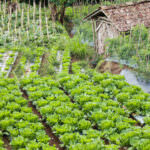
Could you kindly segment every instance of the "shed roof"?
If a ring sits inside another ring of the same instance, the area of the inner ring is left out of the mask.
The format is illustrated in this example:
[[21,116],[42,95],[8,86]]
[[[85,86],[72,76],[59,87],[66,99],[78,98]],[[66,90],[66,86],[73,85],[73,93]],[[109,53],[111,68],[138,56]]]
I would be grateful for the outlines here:
[[132,27],[136,26],[138,24],[143,24],[147,27],[150,27],[150,0],[145,0],[147,1],[143,1],[134,3],[127,3],[123,5],[107,6],[102,6],[100,7],[95,11],[90,14],[86,17],[85,16],[84,20],[95,19],[96,17],[103,16],[105,15],[116,27],[120,32],[123,32],[128,31],[132,29]]

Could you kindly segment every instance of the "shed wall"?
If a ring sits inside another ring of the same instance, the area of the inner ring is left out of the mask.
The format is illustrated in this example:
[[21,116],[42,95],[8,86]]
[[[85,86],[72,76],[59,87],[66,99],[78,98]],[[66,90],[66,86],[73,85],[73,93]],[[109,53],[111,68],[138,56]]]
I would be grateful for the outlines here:
[[108,22],[104,21],[100,21],[99,23],[96,23],[96,29],[97,37],[96,46],[98,54],[103,54],[105,51],[105,42],[107,38],[114,38],[118,36],[119,34],[119,33],[115,28],[113,25]]

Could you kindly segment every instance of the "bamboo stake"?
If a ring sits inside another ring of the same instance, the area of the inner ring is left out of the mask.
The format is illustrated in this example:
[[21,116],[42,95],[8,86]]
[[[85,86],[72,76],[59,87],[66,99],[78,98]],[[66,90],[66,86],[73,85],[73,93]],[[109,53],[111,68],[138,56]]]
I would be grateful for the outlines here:
[[22,7],[21,19],[21,27],[23,30],[24,25],[23,27],[24,21],[24,9]]
[[40,28],[40,36],[42,37],[43,36],[42,33],[42,26],[41,13],[41,2],[40,0],[39,7],[39,16]]
[[46,12],[46,5],[45,7],[46,3],[45,5],[45,0],[44,1],[44,12]]
[[0,2],[0,10],[1,12],[1,8],[2,4],[0,0]]
[[45,0],[44,1],[44,7],[45,17],[46,21],[45,19],[46,23],[47,34],[48,40],[49,38],[49,31],[48,20],[46,12],[45,4]]
[[33,30],[35,33],[35,19],[36,9],[36,5],[35,0],[34,0],[33,5],[34,5],[33,12],[33,22],[34,26]]
[[3,14],[1,18],[2,20],[2,31],[4,31],[4,18]]
[[36,6],[35,0],[34,0],[33,5],[34,9],[33,7],[33,20],[35,24],[35,18]]
[[92,24],[93,36],[94,48],[96,51],[97,53],[98,51],[95,39],[95,25],[94,20],[92,20]]
[[19,40],[21,44],[21,28],[19,28]]
[[30,11],[30,7],[31,1],[29,0],[29,4],[28,7],[29,5],[29,9]]
[[29,41],[29,32],[27,28],[27,37]]
[[27,14],[28,22],[28,28],[30,24],[30,13],[29,15],[30,11],[29,6],[28,8]]
[[5,19],[6,11],[6,0],[5,0],[4,5],[3,11],[4,13],[4,17]]
[[46,15],[46,22],[47,34],[48,40],[49,38],[49,33],[48,20]]
[[15,21],[15,32],[17,32],[17,21],[18,11],[16,10],[15,16],[16,14]]
[[8,14],[8,19],[9,17],[8,24],[8,34],[10,31],[10,26],[12,13],[12,9],[10,7],[10,14]]
[[27,15],[27,21],[28,19],[27,24],[27,37],[29,41],[29,32],[30,20],[29,11],[30,11],[28,6]]

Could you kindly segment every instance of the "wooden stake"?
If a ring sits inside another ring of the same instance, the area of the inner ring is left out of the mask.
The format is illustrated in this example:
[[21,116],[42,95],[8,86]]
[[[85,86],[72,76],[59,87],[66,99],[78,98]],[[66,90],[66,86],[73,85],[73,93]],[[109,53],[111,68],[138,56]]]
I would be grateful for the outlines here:
[[49,31],[48,23],[47,19],[48,20],[46,15],[46,22],[47,34],[48,40],[49,38]]
[[0,12],[1,10],[1,5],[2,5],[0,0]]
[[39,16],[40,28],[40,32],[41,38],[43,36],[42,33],[42,26],[41,13],[41,2],[40,0],[39,7]]
[[92,23],[93,35],[94,47],[96,51],[97,52],[98,52],[97,49],[97,47],[95,39],[95,24],[93,19],[92,18]]
[[21,27],[23,30],[24,25],[23,27],[24,21],[24,9],[22,7],[21,19]]

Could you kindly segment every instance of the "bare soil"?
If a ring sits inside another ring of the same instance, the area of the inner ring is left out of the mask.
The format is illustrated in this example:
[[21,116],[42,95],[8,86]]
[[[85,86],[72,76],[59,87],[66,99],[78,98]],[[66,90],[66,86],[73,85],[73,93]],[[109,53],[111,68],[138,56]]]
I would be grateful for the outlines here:
[[113,74],[120,74],[120,72],[124,69],[130,68],[128,66],[124,65],[121,67],[121,65],[119,63],[115,62],[110,62],[106,61],[102,63],[98,70],[102,73],[107,72],[109,72]]
[[[55,135],[52,131],[51,127],[45,123],[47,122],[45,121],[40,113],[39,111],[38,113],[38,111],[31,101],[29,101],[28,104],[28,106],[32,108],[33,113],[37,115],[39,118],[44,127],[44,129],[47,135],[51,138],[49,142],[50,147],[51,146],[55,145],[58,150],[65,150],[65,148],[60,146],[61,143],[58,137],[56,136]],[[21,88],[22,94],[23,92],[22,96],[27,99],[28,99],[28,96],[26,91],[22,89]]]
[[12,150],[11,145],[10,147],[10,142],[8,136],[4,135],[3,138],[4,144],[4,148],[6,148],[6,150]]
[[122,147],[120,148],[118,149],[120,150],[128,150],[128,147]]

